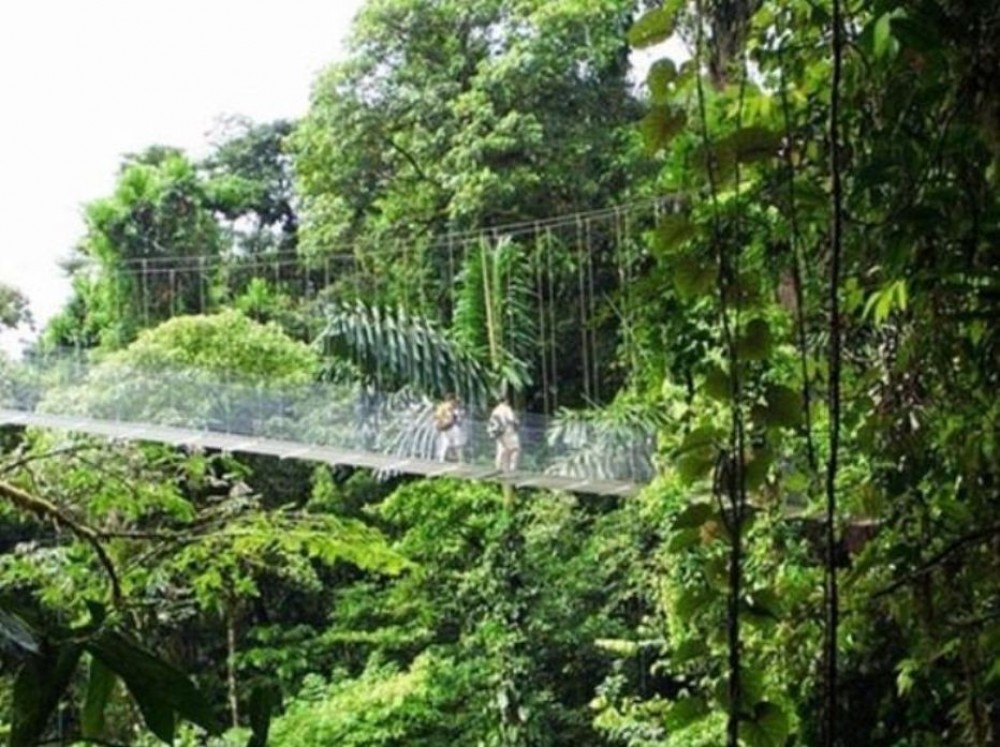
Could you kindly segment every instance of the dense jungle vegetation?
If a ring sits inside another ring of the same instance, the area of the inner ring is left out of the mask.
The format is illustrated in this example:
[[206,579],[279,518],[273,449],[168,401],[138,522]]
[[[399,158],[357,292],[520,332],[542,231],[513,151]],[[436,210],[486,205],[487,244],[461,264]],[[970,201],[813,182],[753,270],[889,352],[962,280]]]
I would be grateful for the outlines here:
[[[72,262],[73,296],[28,356],[70,347],[95,362],[87,397],[102,398],[135,366],[221,372],[251,382],[332,380],[385,387],[418,384],[434,398],[453,380],[439,372],[476,370],[489,387],[506,381],[522,409],[571,410],[606,435],[625,422],[656,429],[655,476],[636,498],[587,497],[440,479],[377,479],[370,471],[6,427],[0,430],[0,725],[9,744],[408,745],[598,746],[991,745],[1000,741],[1000,29],[996,0],[368,0],[355,22],[347,55],[317,78],[309,111],[299,122],[230,121],[203,161],[159,144],[123,159],[114,193],[92,200]],[[672,207],[616,245],[595,245],[584,346],[578,318],[564,313],[540,334],[533,303],[574,309],[583,304],[574,247],[514,241],[479,247],[454,276],[444,272],[441,236],[669,196]],[[205,272],[194,283],[122,268],[217,255],[249,260],[293,254],[317,263],[349,251],[351,265],[309,290],[275,273]],[[654,61],[643,81],[634,79],[633,52],[679,37],[689,55]],[[335,331],[368,329],[381,318],[398,320],[393,345],[350,346]],[[440,356],[426,376],[398,358],[415,335]],[[0,285],[0,325],[15,325],[29,312],[17,290]],[[18,383],[10,361],[0,362],[0,394]],[[555,284],[536,290],[542,260],[554,265]]]

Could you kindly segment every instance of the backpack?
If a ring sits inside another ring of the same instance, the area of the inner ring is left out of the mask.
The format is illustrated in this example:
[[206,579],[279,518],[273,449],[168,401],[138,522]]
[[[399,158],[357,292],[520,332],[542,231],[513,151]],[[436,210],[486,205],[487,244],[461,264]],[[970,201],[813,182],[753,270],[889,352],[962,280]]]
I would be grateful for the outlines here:
[[454,406],[451,402],[442,402],[436,408],[433,416],[434,424],[437,430],[444,431],[452,427],[456,421],[456,412]]

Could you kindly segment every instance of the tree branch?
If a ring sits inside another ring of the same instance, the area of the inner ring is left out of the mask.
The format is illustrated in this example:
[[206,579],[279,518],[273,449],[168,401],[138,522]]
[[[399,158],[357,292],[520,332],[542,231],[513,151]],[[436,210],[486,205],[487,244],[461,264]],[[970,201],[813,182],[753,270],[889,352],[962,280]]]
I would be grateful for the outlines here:
[[115,604],[122,602],[122,593],[119,579],[113,563],[101,543],[101,534],[96,530],[79,522],[55,504],[45,499],[33,495],[11,484],[0,481],[0,496],[4,497],[17,508],[23,511],[68,527],[77,536],[92,547],[109,578]]
[[441,183],[427,174],[416,159],[411,153],[394,141],[391,137],[380,135],[379,137],[384,143],[397,152],[413,167],[419,178],[429,183],[438,189],[443,191],[444,187]]
[[991,539],[1000,535],[1000,523],[962,536],[954,540],[940,551],[908,573],[898,579],[887,586],[871,595],[871,602],[893,593],[904,586],[931,572],[951,555],[963,549],[967,546]]
[[52,450],[42,453],[31,453],[7,463],[0,467],[0,474],[8,474],[33,462],[47,459],[59,456],[74,454],[84,451],[98,449],[96,444],[74,444],[61,448]]

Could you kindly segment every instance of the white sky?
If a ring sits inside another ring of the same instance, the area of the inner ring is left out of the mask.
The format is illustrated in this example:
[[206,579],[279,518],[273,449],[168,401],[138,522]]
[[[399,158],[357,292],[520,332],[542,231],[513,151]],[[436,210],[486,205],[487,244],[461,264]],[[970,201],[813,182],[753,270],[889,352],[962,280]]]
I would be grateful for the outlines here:
[[[0,279],[28,294],[36,320],[43,322],[62,307],[69,285],[57,265],[82,234],[81,205],[111,191],[121,155],[154,144],[174,145],[199,155],[205,153],[207,135],[220,115],[243,114],[260,121],[301,116],[306,110],[311,82],[320,69],[336,59],[360,0],[9,0],[0,4],[0,221]],[[14,341],[9,334],[0,347],[11,347]]]

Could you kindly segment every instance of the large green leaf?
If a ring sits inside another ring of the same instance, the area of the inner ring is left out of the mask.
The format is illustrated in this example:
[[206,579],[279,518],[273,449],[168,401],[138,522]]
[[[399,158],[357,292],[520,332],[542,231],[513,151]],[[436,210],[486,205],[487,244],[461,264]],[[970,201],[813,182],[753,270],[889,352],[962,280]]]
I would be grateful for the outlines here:
[[643,117],[639,125],[647,151],[653,156],[668,146],[673,139],[682,131],[687,122],[687,116],[684,110],[667,105],[656,105]]
[[666,40],[674,33],[677,12],[683,3],[678,0],[670,0],[662,7],[653,9],[648,11],[635,22],[629,30],[627,36],[629,42],[633,47],[640,48],[651,46]]
[[[762,672],[758,668],[742,667],[740,671],[740,682],[741,688],[739,710],[744,719],[754,712],[755,707],[762,701],[764,693],[764,681]],[[719,681],[714,689],[714,693],[716,698],[725,710],[729,710],[730,706],[729,687],[729,680],[726,678]]]
[[714,466],[718,455],[718,446],[716,442],[719,433],[713,428],[706,427],[697,429],[688,434],[679,450],[675,463],[680,478],[686,483],[692,483],[707,476]]
[[689,256],[677,258],[673,265],[673,278],[675,287],[678,293],[683,299],[690,300],[709,293],[714,289],[717,277],[717,269],[713,262]]
[[671,59],[663,58],[653,63],[647,75],[647,82],[653,104],[664,104],[668,100],[672,84],[677,80],[677,66]]
[[744,360],[764,360],[770,356],[772,345],[772,337],[769,325],[764,319],[756,318],[749,322],[737,342],[737,355]]
[[801,393],[789,387],[782,385],[777,385],[769,388],[766,394],[766,403],[765,416],[768,426],[794,428],[802,424],[804,417],[804,401]]
[[732,381],[727,371],[715,363],[711,364],[706,372],[703,387],[704,392],[711,398],[723,401],[727,401],[731,399],[732,395]]
[[772,589],[764,588],[753,591],[747,595],[743,608],[749,622],[760,624],[768,624],[779,621],[781,615],[782,605],[780,597]]
[[717,595],[710,588],[691,587],[682,590],[671,607],[670,612],[682,621],[690,622],[716,599]]
[[674,520],[672,525],[674,529],[680,529],[699,528],[707,522],[718,518],[718,513],[715,506],[711,503],[707,502],[697,502],[689,505],[682,510]]
[[90,738],[99,738],[103,733],[105,726],[105,710],[117,679],[113,671],[98,659],[91,656],[88,682],[85,700],[81,716],[81,724],[83,736]]
[[654,246],[657,252],[667,255],[671,254],[695,234],[695,226],[688,215],[684,213],[671,213],[662,217],[658,223],[654,235]]
[[12,718],[9,747],[33,747],[43,736],[47,723],[67,688],[78,663],[82,650],[78,644],[72,642],[55,645],[45,642],[40,648],[39,653],[28,656],[22,664],[14,680],[12,707]]
[[670,652],[670,662],[675,665],[679,665],[691,661],[703,660],[712,655],[705,637],[695,637],[686,640]]
[[672,703],[665,717],[668,728],[673,731],[684,729],[709,715],[710,709],[704,699],[696,696],[683,697]]
[[670,553],[678,553],[695,546],[701,543],[701,533],[699,529],[695,528],[685,528],[673,532],[669,540],[666,545],[666,550]]
[[178,716],[200,726],[210,733],[218,733],[218,728],[209,703],[184,673],[117,631],[105,630],[86,644],[87,650],[121,678],[137,703],[150,730],[163,741],[170,743],[174,735],[175,721]]
[[771,465],[773,461],[773,455],[768,449],[754,449],[749,455],[745,462],[744,482],[746,489],[752,491],[761,487],[766,480]]
[[476,356],[476,352],[447,337],[429,320],[408,315],[402,310],[386,311],[358,301],[352,304],[340,304],[329,310],[327,324],[318,341],[332,354],[349,359],[357,359],[365,373],[392,388],[408,385],[437,397],[449,391],[457,393],[465,403],[475,406],[485,405],[491,382],[489,373]]
[[764,701],[756,704],[753,709],[753,717],[742,721],[740,726],[741,730],[741,737],[748,747],[785,747],[789,733],[789,722],[787,714],[778,706],[770,702]]

